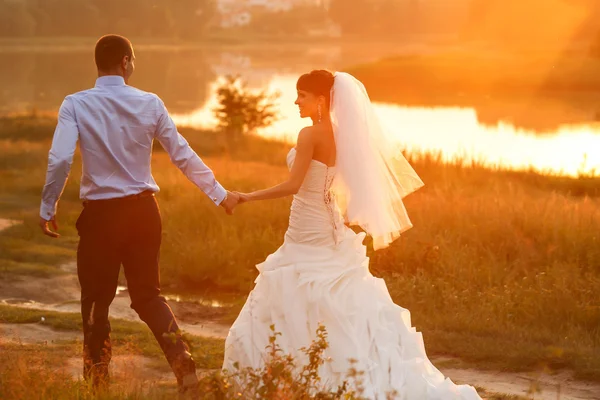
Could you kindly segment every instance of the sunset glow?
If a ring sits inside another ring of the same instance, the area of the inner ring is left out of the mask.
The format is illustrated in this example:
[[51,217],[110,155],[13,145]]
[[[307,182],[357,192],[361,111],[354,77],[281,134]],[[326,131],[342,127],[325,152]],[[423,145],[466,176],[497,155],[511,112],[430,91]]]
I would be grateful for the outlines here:
[[[541,133],[518,128],[507,122],[500,122],[494,126],[480,123],[476,111],[471,108],[445,107],[428,108],[376,103],[376,110],[390,134],[390,139],[401,148],[414,152],[439,154],[444,161],[451,162],[459,160],[469,165],[473,161],[487,166],[523,170],[532,169],[543,173],[573,176],[592,173],[600,169],[600,125],[563,125],[557,130]],[[272,126],[259,132],[265,137],[294,142],[297,132],[309,122],[300,118],[295,104],[295,76],[275,76],[268,85],[270,91],[280,91],[279,107],[282,118]],[[213,128],[217,123],[211,111],[216,105],[215,91],[217,83],[211,85],[211,96],[205,105],[194,112],[172,116],[179,126]]]

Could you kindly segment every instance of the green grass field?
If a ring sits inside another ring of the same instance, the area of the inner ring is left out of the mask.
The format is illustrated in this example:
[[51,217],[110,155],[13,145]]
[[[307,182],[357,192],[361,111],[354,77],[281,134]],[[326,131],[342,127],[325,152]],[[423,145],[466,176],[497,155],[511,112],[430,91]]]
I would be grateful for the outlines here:
[[[599,178],[585,177],[578,179],[543,176],[528,172],[492,171],[476,166],[443,165],[436,156],[412,157],[414,166],[427,186],[405,200],[414,227],[388,249],[370,253],[372,273],[384,278],[396,303],[412,311],[413,325],[423,333],[428,353],[457,356],[471,366],[506,370],[571,369],[580,378],[600,380],[600,217]],[[153,160],[153,173],[162,190],[158,195],[164,222],[162,256],[162,280],[167,291],[206,297],[225,298],[239,304],[251,289],[258,271],[253,267],[282,244],[291,199],[240,206],[232,218],[216,207],[170,163],[166,154],[157,150]],[[77,240],[74,224],[81,207],[78,198],[80,159],[75,159],[74,168],[59,208],[60,240],[52,240],[41,235],[36,221],[54,120],[23,118],[0,119],[0,217],[24,220],[24,224],[13,226],[0,234],[0,279],[11,279],[19,275],[42,276],[60,272],[57,265],[74,259]],[[286,145],[254,138],[235,150],[227,151],[217,133],[186,130],[182,131],[227,188],[241,191],[267,187],[284,179]]]

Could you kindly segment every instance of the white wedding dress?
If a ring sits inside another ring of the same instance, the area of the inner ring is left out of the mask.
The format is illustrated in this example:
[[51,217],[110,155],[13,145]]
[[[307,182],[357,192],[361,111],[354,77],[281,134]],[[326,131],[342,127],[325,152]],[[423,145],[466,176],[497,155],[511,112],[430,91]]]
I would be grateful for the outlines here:
[[[334,389],[345,380],[351,367],[364,371],[363,385],[366,397],[373,399],[385,399],[387,394],[395,391],[397,399],[414,400],[481,399],[472,386],[456,385],[433,366],[426,356],[422,335],[412,328],[409,311],[393,303],[384,281],[375,277],[369,272],[363,233],[357,234],[346,226],[332,198],[330,188],[337,170],[313,159],[301,188],[293,200],[288,229],[282,246],[257,267],[260,274],[240,314],[230,330],[225,345],[224,369],[235,370],[234,363],[238,362],[240,367],[263,367],[270,335],[270,325],[274,325],[276,331],[282,333],[276,340],[285,352],[303,360],[303,355],[299,349],[310,345],[320,324],[327,329],[329,346],[325,354],[330,360],[319,370],[322,384]],[[296,153],[293,148],[288,155],[288,167],[292,166]],[[357,360],[351,366],[349,359]]]

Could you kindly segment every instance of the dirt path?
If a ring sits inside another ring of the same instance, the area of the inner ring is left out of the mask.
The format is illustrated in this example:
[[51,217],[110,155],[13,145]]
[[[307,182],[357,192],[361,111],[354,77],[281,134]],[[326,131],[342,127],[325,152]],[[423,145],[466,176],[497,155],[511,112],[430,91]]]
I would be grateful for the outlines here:
[[[600,384],[582,382],[574,380],[569,373],[561,373],[551,376],[547,375],[535,376],[525,373],[513,373],[482,371],[470,369],[442,368],[442,373],[458,383],[467,383],[484,388],[489,392],[525,396],[531,388],[536,386],[540,389],[533,398],[540,400],[595,400],[600,399]],[[0,345],[5,343],[36,344],[44,344],[53,345],[62,341],[79,339],[81,334],[77,332],[56,331],[46,326],[35,323],[33,324],[0,324]],[[114,375],[122,378],[117,381],[133,381],[137,384],[142,381],[172,383],[173,379],[171,372],[156,367],[156,361],[150,358],[138,355],[120,355],[113,358],[112,366]],[[64,367],[75,379],[81,378],[81,360],[78,356],[67,360]],[[448,358],[431,358],[434,363],[448,360]]]
[[[485,388],[489,392],[513,395],[527,396],[529,390],[534,389],[534,400],[600,400],[600,384],[596,383],[578,381],[573,378],[571,373],[563,372],[553,375],[545,375],[537,376],[531,373],[517,373],[482,371],[470,369],[439,368],[442,373],[457,382]],[[436,359],[432,357],[432,361],[435,365]],[[539,390],[535,393],[535,387]]]
[[[131,378],[136,381],[142,380],[156,382],[174,383],[175,379],[171,371],[162,371],[153,366],[155,360],[141,355],[118,355],[111,358],[111,374],[117,378],[112,381],[117,382],[122,382]],[[68,358],[65,367],[65,371],[69,372],[75,379],[83,379],[82,364],[82,359],[79,357]],[[127,377],[127,379],[122,378]]]
[[[24,277],[17,281],[5,282],[0,280],[0,303],[22,307],[61,312],[80,312],[80,305],[79,301],[80,293],[78,281],[76,275],[76,267],[74,263],[69,263],[60,267],[68,274],[50,278],[38,278]],[[229,326],[215,321],[215,316],[220,312],[213,307],[203,305],[198,302],[184,302],[170,299],[169,303],[175,312],[181,329],[193,335],[199,336],[223,338],[228,334]],[[110,308],[110,317],[142,322],[130,305],[130,301],[126,288],[119,287],[118,292]]]
[[6,219],[4,219],[0,218],[0,231],[10,228],[12,226],[22,223],[21,221]]
[[[466,383],[484,388],[490,392],[526,396],[532,387],[538,386],[539,390],[533,398],[543,400],[600,400],[600,384],[584,382],[574,380],[570,374],[565,372],[554,375],[535,376],[527,373],[494,372],[455,368],[442,366],[449,358],[431,358],[434,364],[439,363],[441,372],[457,383]],[[18,281],[6,282],[0,281],[0,303],[23,307],[42,309],[60,312],[80,312],[79,291],[74,262],[61,267],[67,274],[51,278],[24,278]],[[227,335],[229,326],[215,321],[214,317],[218,312],[203,304],[191,302],[181,302],[170,298],[170,303],[180,322],[181,329],[193,335],[223,338]],[[0,324],[0,343],[8,341],[20,341],[24,344],[37,343],[44,343],[81,337],[79,332],[56,332],[49,328],[38,324],[26,324],[22,325]],[[149,366],[151,361],[141,356],[124,356],[116,359],[115,368],[119,371],[131,371],[129,364],[134,364],[143,376],[150,377],[154,381],[171,379],[170,373],[155,370]],[[129,298],[125,288],[120,287],[109,313],[112,317],[135,321],[139,321],[137,314],[129,307]],[[80,359],[72,359],[67,363],[73,375],[78,377]]]
[[[600,384],[577,381],[568,373],[562,373],[551,376],[547,375],[537,376],[526,373],[518,373],[496,372],[441,367],[440,371],[457,383],[466,383],[484,388],[489,392],[502,394],[526,396],[530,389],[537,386],[539,390],[533,398],[541,400],[600,400]],[[81,334],[77,332],[56,331],[40,324],[0,324],[0,345],[4,343],[37,344],[47,344],[51,345],[62,341],[80,339]],[[152,358],[135,355],[124,355],[114,357],[113,370],[116,376],[132,378],[138,383],[142,380],[168,383],[173,380],[170,372],[155,368]],[[67,360],[65,368],[74,378],[81,378],[81,360],[78,356]],[[447,361],[447,358],[432,358],[432,363]]]
[[40,344],[54,344],[60,342],[76,340],[81,338],[81,333],[72,331],[58,331],[44,325],[36,323],[30,324],[6,324],[0,323],[0,344],[16,343],[25,345]]

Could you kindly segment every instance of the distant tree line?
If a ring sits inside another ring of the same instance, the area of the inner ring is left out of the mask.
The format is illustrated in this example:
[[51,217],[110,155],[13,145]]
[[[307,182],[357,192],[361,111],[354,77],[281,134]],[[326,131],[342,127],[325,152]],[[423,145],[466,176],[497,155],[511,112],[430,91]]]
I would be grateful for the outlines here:
[[[460,40],[483,40],[509,46],[516,44],[534,44],[558,40],[593,40],[600,50],[600,0],[361,0],[324,0],[298,7],[289,11],[270,12],[264,8],[256,6],[249,9],[252,15],[251,23],[240,30],[266,35],[290,35],[317,34],[325,32],[332,26],[338,27],[343,37],[352,38],[356,37],[399,40],[408,35],[449,34]],[[220,17],[217,10],[217,0],[0,0],[0,37],[56,37],[97,36],[110,31],[134,37],[173,38],[196,40],[218,29]]]
[[258,7],[251,10],[252,12],[252,18],[250,24],[243,29],[259,34],[290,35],[298,36],[310,34],[311,32],[322,33],[327,29],[331,21],[325,8],[317,5],[305,5],[303,6],[298,6],[290,10],[284,11],[272,12]]
[[215,12],[215,3],[211,0],[31,0],[0,0],[0,37],[55,37],[59,36],[70,37],[96,36],[109,32],[114,32],[137,37],[176,37],[185,39],[198,38],[202,35]]
[[[208,29],[219,29],[219,18],[216,4],[218,0],[0,0],[0,37],[74,37],[95,36],[108,32],[115,32],[135,37],[173,37],[185,39],[196,39],[202,37]],[[288,11],[270,12],[261,6],[249,7],[253,21],[243,29],[261,34],[290,34],[299,35],[326,31],[332,26],[338,26],[344,36],[388,37],[415,31],[419,19],[426,20],[432,15],[445,16],[436,6],[423,7],[424,0],[331,0],[300,5]],[[433,29],[453,21],[441,18],[429,26]]]
[[332,0],[329,4],[329,15],[333,22],[339,26],[344,36],[380,37],[392,37],[403,34],[414,32],[420,19],[427,17],[419,11],[424,0]]
[[[56,110],[66,95],[92,87],[97,77],[92,48],[84,51],[75,51],[66,53],[44,52],[0,52],[0,112],[27,111],[33,105],[42,110]],[[210,95],[211,84],[216,78],[204,52],[197,50],[183,52],[147,51],[137,50],[137,67],[131,82],[135,87],[157,93],[165,102],[172,113],[189,113],[196,109],[207,101]]]

